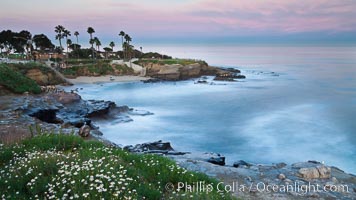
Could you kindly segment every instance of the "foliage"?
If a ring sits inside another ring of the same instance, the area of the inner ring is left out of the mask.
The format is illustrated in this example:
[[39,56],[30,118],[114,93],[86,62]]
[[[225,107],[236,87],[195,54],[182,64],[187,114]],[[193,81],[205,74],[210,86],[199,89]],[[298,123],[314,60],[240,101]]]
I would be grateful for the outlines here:
[[6,65],[17,71],[23,74],[26,74],[28,70],[34,69],[38,69],[42,72],[44,73],[48,73],[51,72],[51,69],[39,63],[33,62],[30,62],[26,63],[9,63]]
[[38,34],[40,35],[36,35],[33,37],[33,41],[36,47],[36,49],[38,48],[43,51],[44,50],[46,49],[53,50],[55,47],[52,43],[50,39],[49,40],[47,36],[43,34]]
[[[69,53],[69,55],[71,58],[75,58],[86,59],[90,58],[92,54],[92,50],[90,49],[75,49]],[[92,59],[91,62],[93,62]],[[74,49],[74,46],[73,47]]]
[[147,52],[149,53],[145,53],[140,57],[142,58],[153,59],[151,58],[158,59],[172,59],[172,57],[170,56],[160,54],[156,52]]
[[110,75],[129,74],[133,73],[133,69],[125,65],[111,65],[108,63],[112,60],[101,60],[96,62],[98,63],[92,63],[92,60],[86,59],[82,60],[78,60],[72,59],[73,60],[68,60],[68,63],[72,64],[74,66],[67,68],[61,70],[61,71],[64,75],[71,76],[89,76]]
[[136,61],[133,63],[141,65],[145,65],[149,63],[159,64],[162,65],[166,64],[171,65],[173,64],[188,65],[196,63],[204,64],[207,65],[207,63],[205,61],[189,59],[143,59]]
[[41,134],[16,145],[8,146],[0,145],[0,192],[2,199],[62,199],[71,199],[75,198],[82,199],[232,199],[228,193],[219,193],[215,190],[209,193],[197,192],[198,191],[189,192],[182,190],[167,190],[165,186],[169,183],[176,187],[180,182],[194,184],[200,181],[217,185],[217,181],[203,174],[191,172],[179,167],[171,160],[161,156],[132,154],[113,147],[108,147],[97,141],[86,141],[74,135],[54,134]]
[[36,84],[36,82],[30,79],[19,72],[16,71],[7,65],[5,64],[0,64],[0,85],[4,86],[11,91],[15,93],[20,93],[29,92],[37,94],[41,92],[41,91],[40,87]]
[[10,50],[14,50],[14,52],[20,53],[24,53],[25,51],[25,47],[27,43],[27,40],[31,39],[31,34],[29,31],[23,30],[19,32],[14,32],[10,30],[4,30],[0,32],[0,44],[4,46],[5,50],[9,52]]

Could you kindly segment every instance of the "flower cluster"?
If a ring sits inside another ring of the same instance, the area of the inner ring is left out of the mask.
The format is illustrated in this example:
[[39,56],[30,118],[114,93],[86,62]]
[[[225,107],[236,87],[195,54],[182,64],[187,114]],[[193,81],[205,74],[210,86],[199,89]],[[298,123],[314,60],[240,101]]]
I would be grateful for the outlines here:
[[[90,152],[94,155],[106,154],[102,157],[92,156],[88,160],[83,159],[84,156],[79,154],[80,150],[75,149],[71,152],[55,151],[56,150],[40,151],[35,150],[26,152],[21,155],[12,151],[13,158],[0,172],[0,176],[1,182],[7,185],[8,195],[2,194],[1,198],[16,198],[24,189],[33,194],[34,197],[39,199],[38,188],[42,187],[43,197],[49,199],[86,199],[84,198],[93,199],[105,198],[116,199],[135,199],[137,195],[136,189],[131,189],[130,184],[136,181],[127,175],[127,171],[124,166],[120,164],[121,162],[119,155],[114,155],[110,148],[104,147],[100,148],[90,148]],[[11,193],[13,185],[22,185],[15,182],[18,180],[26,183],[24,188],[20,188],[15,193]],[[44,173],[52,173],[51,180],[45,179]],[[54,171],[48,171],[48,165],[52,165]],[[52,163],[46,163],[46,161],[52,161]]]
[[0,144],[0,199],[222,199],[231,199],[225,194],[211,193],[187,192],[183,190],[167,190],[167,183],[176,185],[181,182],[194,183],[198,181],[204,181],[209,182],[213,181],[205,175],[191,172],[178,166],[174,161],[158,155],[134,154],[112,147],[108,147],[98,142],[86,142],[77,137],[57,134],[59,135],[42,135],[34,137],[20,145],[5,146]]

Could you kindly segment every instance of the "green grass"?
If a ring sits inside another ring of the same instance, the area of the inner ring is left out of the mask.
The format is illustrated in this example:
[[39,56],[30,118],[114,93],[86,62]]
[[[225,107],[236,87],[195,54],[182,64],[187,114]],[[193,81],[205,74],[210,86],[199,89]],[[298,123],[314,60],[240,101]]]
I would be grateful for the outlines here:
[[72,66],[74,67],[62,69],[61,72],[63,75],[78,76],[79,72],[78,74],[78,70],[82,67],[80,66]]
[[26,55],[24,54],[9,54],[7,57],[7,58],[12,59],[25,59],[26,57]]
[[158,64],[162,65],[166,64],[170,65],[175,64],[186,65],[195,64],[193,63],[207,64],[203,61],[190,59],[143,59],[141,60],[133,62],[136,64],[142,65],[150,63]]
[[86,199],[198,199],[232,199],[229,193],[219,193],[216,189],[209,193],[172,190],[168,190],[164,187],[170,182],[176,189],[179,182],[191,184],[201,181],[217,186],[218,181],[203,174],[191,172],[177,166],[174,161],[162,156],[132,154],[116,148],[108,147],[98,141],[85,141],[81,138],[73,135],[53,134],[42,134],[26,140],[19,144],[8,146],[0,145],[0,193],[2,199],[45,199],[73,198]]
[[69,68],[63,69],[60,71],[65,75],[75,76],[79,76],[92,75],[90,76],[99,75],[115,75],[115,70],[120,71],[121,74],[126,74],[133,73],[133,69],[125,65],[115,65],[111,66],[111,65],[107,63],[107,60],[103,60],[96,63],[85,64],[81,65],[75,65]]
[[26,74],[28,70],[35,69],[39,69],[41,72],[46,73],[53,72],[50,69],[42,64],[35,62],[30,62],[28,63],[8,63],[7,65],[13,69],[17,71],[23,73],[21,74]]
[[34,81],[25,76],[21,73],[15,70],[10,66],[6,64],[0,64],[0,85],[4,86],[11,91],[15,93],[19,93],[20,94],[25,92],[29,92],[37,94],[41,92],[41,90],[37,83]]
[[[65,63],[72,65],[76,65],[83,64],[83,65],[87,64],[91,64],[95,62],[96,61],[94,61],[91,59],[69,59],[65,61],[67,62]],[[107,64],[111,62],[113,60],[107,59],[103,59],[98,61],[101,63],[107,63]]]
[[129,67],[125,64],[126,65],[114,65],[114,68],[124,74],[133,73],[134,71],[133,69]]
[[87,66],[89,71],[89,72],[101,75],[105,75],[110,73],[114,71],[112,67],[108,64],[104,63],[98,63],[100,64],[95,64],[89,65]]

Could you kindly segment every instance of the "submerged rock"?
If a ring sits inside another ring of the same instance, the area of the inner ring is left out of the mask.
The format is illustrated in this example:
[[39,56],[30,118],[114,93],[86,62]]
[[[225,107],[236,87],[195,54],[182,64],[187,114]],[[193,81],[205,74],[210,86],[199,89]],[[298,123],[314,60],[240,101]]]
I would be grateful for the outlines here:
[[243,75],[237,74],[239,73],[227,72],[223,72],[218,74],[217,74],[215,78],[213,79],[216,81],[235,81],[235,79],[243,79],[247,78]]
[[142,152],[157,151],[174,151],[174,150],[169,142],[162,142],[160,139],[159,141],[146,143],[140,144],[134,145],[136,146],[128,145],[130,146],[125,146],[124,149],[131,152]]
[[240,167],[250,167],[253,165],[242,160],[240,160],[238,161],[233,163],[233,167],[239,168]]
[[220,155],[221,154],[216,154],[212,153],[210,158],[209,157],[206,161],[213,164],[224,166],[225,164],[225,157]]

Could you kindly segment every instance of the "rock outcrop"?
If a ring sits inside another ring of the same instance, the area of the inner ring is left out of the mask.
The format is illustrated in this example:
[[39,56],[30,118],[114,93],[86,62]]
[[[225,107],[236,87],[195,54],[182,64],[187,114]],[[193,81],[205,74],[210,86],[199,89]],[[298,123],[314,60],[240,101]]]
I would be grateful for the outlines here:
[[[243,75],[236,75],[241,72],[236,69],[229,68],[227,69],[209,66],[204,62],[198,62],[190,64],[185,65],[179,64],[165,64],[151,63],[150,62],[143,64],[146,69],[146,75],[151,77],[155,79],[167,81],[175,81],[184,80],[192,78],[196,78],[207,75],[212,76],[222,77],[223,75],[227,75],[233,78],[243,78]],[[222,78],[216,78],[222,80]]]
[[83,125],[79,130],[78,134],[83,137],[88,137],[90,134],[91,128],[87,125]]
[[137,110],[124,106],[117,106],[114,102],[99,100],[83,100],[78,94],[74,93],[61,92],[59,93],[50,93],[37,96],[23,96],[3,97],[0,114],[0,126],[7,127],[21,126],[27,129],[35,124],[39,124],[42,128],[51,132],[60,132],[71,133],[72,131],[80,133],[80,135],[85,136],[89,135],[89,132],[98,136],[102,135],[98,127],[94,123],[101,120],[109,120],[116,123],[132,122],[131,115],[138,115],[142,116],[154,114],[147,111]]
[[163,154],[167,154],[171,151],[173,152],[174,150],[169,142],[162,142],[160,139],[159,141],[146,143],[140,144],[134,145],[136,146],[129,145],[124,147],[124,150],[126,150],[130,152],[139,153],[148,153]]
[[298,170],[297,175],[297,176],[306,180],[315,179],[326,179],[331,178],[331,168],[319,162],[311,161],[310,162],[304,163],[296,163],[292,165],[293,168]]

